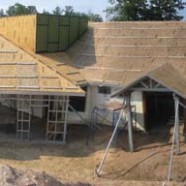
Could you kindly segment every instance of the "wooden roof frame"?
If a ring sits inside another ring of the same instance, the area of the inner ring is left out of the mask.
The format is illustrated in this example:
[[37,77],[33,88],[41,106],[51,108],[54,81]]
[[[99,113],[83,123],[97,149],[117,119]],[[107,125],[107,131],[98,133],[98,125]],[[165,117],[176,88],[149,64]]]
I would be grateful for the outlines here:
[[[131,82],[131,83],[122,88],[121,88],[113,93],[112,96],[113,97],[117,96],[118,95],[123,94],[127,92],[139,91],[143,91],[162,92],[172,92],[182,97],[182,98],[186,98],[186,79],[174,68],[169,64],[167,63],[148,73]],[[163,70],[166,70],[164,75],[172,80],[170,83],[166,83],[166,81],[164,81],[164,77],[158,76],[159,72],[163,73]],[[184,86],[181,86],[178,88],[179,87],[174,84],[178,82]],[[149,80],[149,85],[148,83],[144,83],[145,80]],[[176,79],[173,78],[175,78],[172,74],[176,74]]]
[[85,93],[81,93],[67,92],[61,92],[57,90],[58,91],[41,91],[37,90],[35,91],[31,90],[33,91],[29,90],[3,90],[1,91],[0,89],[0,93],[2,96],[2,94],[6,95],[4,94],[13,95],[33,95],[48,96],[71,96],[84,97],[85,95]]

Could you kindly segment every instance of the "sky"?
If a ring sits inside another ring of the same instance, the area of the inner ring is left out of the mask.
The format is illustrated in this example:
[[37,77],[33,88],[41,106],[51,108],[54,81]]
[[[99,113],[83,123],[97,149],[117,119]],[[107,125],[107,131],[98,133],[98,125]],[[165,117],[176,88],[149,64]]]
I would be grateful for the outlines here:
[[186,21],[186,8],[179,13],[183,16],[184,16],[184,21]]
[[73,6],[74,10],[79,12],[83,12],[87,13],[89,11],[93,11],[91,12],[100,14],[105,20],[105,13],[102,11],[105,10],[109,5],[108,0],[0,0],[0,10],[1,8],[5,10],[10,6],[13,5],[18,2],[25,5],[32,5],[36,6],[38,11],[42,13],[43,9],[50,11],[51,11],[57,6],[59,6],[63,8],[66,6]]

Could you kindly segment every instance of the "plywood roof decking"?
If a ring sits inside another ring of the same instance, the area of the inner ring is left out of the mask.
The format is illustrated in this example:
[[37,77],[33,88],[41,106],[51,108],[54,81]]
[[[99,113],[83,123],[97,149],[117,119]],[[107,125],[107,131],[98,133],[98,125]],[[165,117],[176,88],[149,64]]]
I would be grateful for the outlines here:
[[8,38],[14,43],[25,48],[29,48],[29,49],[34,51],[35,49],[36,37],[35,39],[36,31],[36,22],[37,20],[36,15],[23,15],[25,16],[20,16],[2,17],[0,19],[0,34],[7,37]]
[[71,61],[70,55],[69,57],[66,53],[62,53],[63,52],[59,53],[54,53],[36,54],[31,54],[34,56],[38,59],[42,61],[43,62],[48,65],[63,77],[64,77],[73,83],[77,85],[82,84],[86,84],[87,82],[84,76],[80,73],[78,69],[70,65],[72,60]]
[[[47,76],[48,72],[42,72],[42,65],[49,67],[51,73],[55,73],[52,75],[55,81],[54,86],[59,87],[59,81],[57,81],[59,76],[66,81],[74,86],[73,83],[78,84],[85,84],[87,80],[89,83],[93,82],[102,83],[110,83],[122,85],[126,85],[144,75],[150,71],[167,63],[171,64],[184,78],[186,74],[186,22],[115,22],[111,23],[99,23],[91,24],[88,32],[66,52],[37,54],[31,53],[32,59],[25,57],[23,53],[15,51],[14,47],[8,49],[12,51],[11,55],[2,48],[2,52],[0,52],[0,58],[8,61],[20,61],[21,58],[25,61],[39,61],[40,67],[36,74],[32,75],[41,77],[40,72],[43,76]],[[40,78],[40,82],[43,86],[48,87],[47,82],[51,87],[52,81],[52,77],[50,78]],[[37,84],[37,81],[33,81],[33,85]],[[20,83],[26,83],[26,80]]]
[[[125,85],[152,70],[166,63],[170,63],[184,76],[186,76],[185,70],[186,54],[186,22],[115,22],[113,23],[99,23],[91,24],[88,32],[65,53],[58,53],[58,62],[62,62],[64,64],[60,68],[69,68],[68,66],[78,69],[88,82],[98,82],[102,83],[113,82],[117,84]],[[50,59],[54,58],[55,54],[41,54]]]
[[[82,95],[85,93],[80,88],[70,81],[57,73],[46,64],[42,63],[38,60],[10,42],[1,36],[0,37],[0,88],[1,92],[5,91],[6,92],[12,92],[19,93],[17,92],[25,93],[52,94],[65,94],[78,95]],[[16,52],[9,52],[14,51]]]
[[149,73],[148,72],[148,76],[156,80],[161,84],[168,88],[168,89],[172,90],[185,98],[186,98],[186,79],[171,65],[167,63],[167,64],[164,65],[154,70]]
[[172,28],[174,29],[176,27],[182,28],[186,28],[186,25],[182,24],[184,22],[172,21],[140,21],[127,21],[123,22],[108,22],[102,23],[94,22],[96,23],[91,23],[90,26],[97,28],[145,28],[149,29],[153,28],[157,29],[161,28],[163,29]]

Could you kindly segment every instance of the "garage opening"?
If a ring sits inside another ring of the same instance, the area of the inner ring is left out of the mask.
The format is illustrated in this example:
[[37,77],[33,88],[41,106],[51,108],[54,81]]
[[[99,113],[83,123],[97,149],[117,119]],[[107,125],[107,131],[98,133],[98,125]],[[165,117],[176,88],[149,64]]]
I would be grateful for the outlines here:
[[[173,125],[174,121],[174,105],[173,94],[170,92],[144,92],[144,100],[145,126],[147,131],[158,127],[166,127],[166,125]],[[184,116],[183,115],[183,109],[182,111],[180,107],[180,117]]]

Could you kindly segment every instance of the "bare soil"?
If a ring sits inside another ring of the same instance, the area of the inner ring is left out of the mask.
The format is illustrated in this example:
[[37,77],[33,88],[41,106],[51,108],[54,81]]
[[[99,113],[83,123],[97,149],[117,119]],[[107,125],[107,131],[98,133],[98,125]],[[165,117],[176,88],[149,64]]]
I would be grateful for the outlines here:
[[[90,137],[88,145],[87,146],[88,129],[84,126],[75,126],[73,127],[69,127],[68,142],[66,145],[39,143],[15,141],[7,141],[4,139],[0,141],[0,163],[8,165],[18,169],[29,169],[36,170],[41,172],[44,171],[48,174],[64,183],[89,184],[98,186],[107,185],[114,185],[118,186],[122,185],[126,186],[134,185],[138,186],[145,185],[161,185],[166,179],[167,175],[170,152],[172,136],[172,126],[160,127],[148,133],[134,132],[134,136],[135,152],[131,154],[128,150],[127,135],[127,131],[119,131],[117,139],[110,150],[106,163],[105,163],[100,177],[97,176],[95,171],[99,164],[103,156],[105,148],[112,133],[112,128],[106,127],[102,127],[102,130],[96,131],[95,135]],[[171,185],[184,185],[186,178],[186,147],[183,136],[181,134],[181,152],[179,156],[174,156],[172,174],[172,179],[175,183]]]

